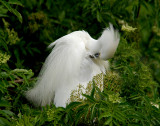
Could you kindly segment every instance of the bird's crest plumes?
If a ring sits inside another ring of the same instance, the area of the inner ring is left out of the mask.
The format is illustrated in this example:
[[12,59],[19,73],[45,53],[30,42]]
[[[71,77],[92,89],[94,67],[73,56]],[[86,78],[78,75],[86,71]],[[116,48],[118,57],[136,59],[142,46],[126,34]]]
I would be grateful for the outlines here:
[[109,59],[113,57],[116,50],[118,46],[120,38],[119,32],[118,31],[114,29],[112,24],[109,24],[109,28],[106,28],[103,32],[101,36],[98,40],[101,45],[102,45],[101,48],[100,54],[102,55],[99,57],[105,60]]

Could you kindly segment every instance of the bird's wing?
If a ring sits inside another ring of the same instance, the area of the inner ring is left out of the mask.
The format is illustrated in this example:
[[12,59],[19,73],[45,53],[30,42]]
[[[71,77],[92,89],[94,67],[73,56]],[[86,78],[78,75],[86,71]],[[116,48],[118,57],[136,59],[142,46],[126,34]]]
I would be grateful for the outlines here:
[[80,70],[81,63],[85,53],[85,45],[83,41],[82,41],[80,37],[72,35],[67,35],[57,40],[54,48],[46,60],[40,73],[39,78],[35,87],[27,92],[26,94],[27,98],[33,102],[37,105],[46,106],[44,105],[49,104],[53,101],[53,99],[56,106],[61,106],[65,107],[67,99],[70,97],[71,90],[75,88],[77,83],[78,73]]

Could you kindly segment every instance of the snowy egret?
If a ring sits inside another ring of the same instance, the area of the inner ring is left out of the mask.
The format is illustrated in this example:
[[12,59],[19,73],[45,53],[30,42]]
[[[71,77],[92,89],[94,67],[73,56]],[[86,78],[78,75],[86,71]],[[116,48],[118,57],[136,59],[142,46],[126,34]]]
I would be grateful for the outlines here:
[[113,28],[111,23],[109,27],[105,29],[100,37],[96,40],[91,37],[87,32],[83,31],[76,31],[62,37],[50,44],[49,48],[53,48],[51,52],[47,58],[43,66],[35,86],[31,89],[26,92],[26,98],[37,106],[44,106],[48,104],[54,103],[57,107],[61,106],[62,108],[66,106],[67,101],[70,97],[71,92],[81,83],[85,88],[90,80],[91,81],[94,76],[101,73],[105,74],[106,68],[107,70],[109,66],[107,60],[113,57],[119,43],[120,37],[118,31]]

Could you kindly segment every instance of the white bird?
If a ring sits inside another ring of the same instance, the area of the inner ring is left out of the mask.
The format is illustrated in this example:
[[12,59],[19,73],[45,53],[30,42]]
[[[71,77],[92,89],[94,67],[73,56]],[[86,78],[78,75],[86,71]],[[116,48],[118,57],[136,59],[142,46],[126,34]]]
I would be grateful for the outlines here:
[[119,43],[120,36],[117,30],[114,30],[113,26],[110,24],[109,28],[106,28],[98,40],[93,39],[87,32],[83,31],[76,31],[62,37],[50,44],[49,48],[54,47],[52,51],[46,60],[43,66],[35,86],[33,88],[26,92],[26,98],[37,106],[44,106],[48,104],[54,103],[57,107],[62,106],[60,107],[65,107],[72,91],[77,88],[78,85],[81,84],[85,87],[87,87],[88,82],[91,81],[94,76],[101,73],[105,73],[106,70],[109,66],[107,60],[113,57]]

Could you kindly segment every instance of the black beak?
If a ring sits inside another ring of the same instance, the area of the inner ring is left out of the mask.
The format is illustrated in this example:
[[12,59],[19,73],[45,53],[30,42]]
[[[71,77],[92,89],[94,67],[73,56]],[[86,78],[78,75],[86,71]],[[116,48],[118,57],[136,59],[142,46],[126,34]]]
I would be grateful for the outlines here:
[[89,55],[90,58],[98,58],[100,55],[100,53],[96,53],[93,55]]

